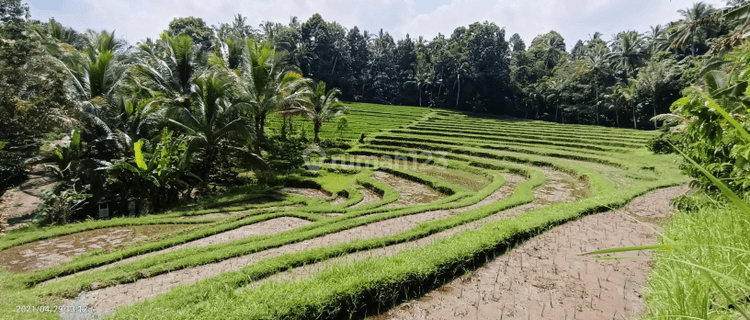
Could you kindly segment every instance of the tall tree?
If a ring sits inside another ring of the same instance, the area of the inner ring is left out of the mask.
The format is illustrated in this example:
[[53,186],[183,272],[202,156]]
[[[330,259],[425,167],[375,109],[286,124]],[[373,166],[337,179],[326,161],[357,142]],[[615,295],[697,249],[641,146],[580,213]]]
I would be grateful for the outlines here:
[[647,31],[644,37],[648,42],[648,46],[649,50],[653,53],[665,50],[669,47],[668,30],[658,23],[656,26],[651,26],[649,31]]
[[510,37],[509,42],[512,51],[515,52],[521,52],[526,51],[526,47],[524,42],[521,38],[518,33],[515,33]]
[[[647,93],[648,98],[648,102],[652,107],[654,118],[657,114],[666,113],[669,109],[670,105],[683,87],[681,77],[683,70],[682,66],[669,55],[652,57],[642,69],[639,74],[637,84],[639,89]],[[653,118],[654,128],[657,127],[657,120]]]
[[0,0],[0,22],[4,23],[13,22],[22,22],[30,18],[29,9],[28,4],[22,2],[22,0]]
[[264,132],[267,113],[285,108],[303,105],[306,101],[309,92],[308,83],[290,62],[288,52],[275,50],[272,43],[259,43],[248,38],[246,41],[247,49],[239,69],[231,73],[236,75],[241,91],[241,103],[246,106],[247,111],[254,119],[256,132],[255,153],[260,155],[262,145],[265,139]]
[[607,60],[606,52],[604,47],[598,47],[601,49],[597,51],[593,50],[583,57],[583,68],[582,73],[593,78],[594,89],[595,123],[599,126],[600,114],[599,87],[600,79],[608,74],[608,68],[609,64]]
[[635,76],[637,70],[642,64],[648,54],[645,41],[641,34],[636,31],[621,32],[614,36],[610,45],[612,50],[608,57],[611,64],[612,68],[622,72],[624,79]]
[[689,45],[691,54],[695,56],[698,50],[697,46],[703,45],[705,40],[712,36],[715,31],[715,25],[706,23],[702,21],[716,11],[712,5],[701,2],[697,2],[690,8],[677,10],[684,17],[676,25],[674,29],[670,31],[669,39],[673,48],[678,48],[684,51]]
[[[367,76],[367,69],[370,58],[370,54],[368,40],[360,31],[356,26],[347,33],[347,41],[348,53],[351,59],[351,63],[350,66],[353,86],[357,88],[357,89],[350,93],[345,95],[353,98],[358,101],[365,98],[365,88]],[[359,95],[355,95],[354,92],[359,92]]]
[[397,73],[394,80],[398,83],[402,84],[396,94],[398,98],[394,103],[405,104],[414,104],[416,103],[411,94],[414,91],[407,90],[407,83],[415,80],[417,72],[418,61],[414,43],[407,33],[405,40],[398,40],[394,56],[395,54],[396,69]]
[[283,110],[281,113],[302,115],[312,120],[314,127],[314,139],[315,143],[320,143],[320,139],[319,134],[324,123],[348,113],[349,109],[343,103],[339,101],[337,97],[341,92],[336,87],[326,92],[326,86],[325,82],[319,82],[310,95],[309,102],[304,105],[293,105]]
[[188,35],[171,36],[165,32],[155,44],[149,39],[139,44],[139,58],[134,70],[134,75],[142,82],[144,86],[152,90],[161,92],[168,104],[179,104],[187,108],[190,104],[190,96],[193,83],[193,77],[203,69],[200,49]]
[[[220,149],[220,142],[227,140],[234,140],[240,145],[250,145],[251,140],[255,138],[255,128],[250,120],[243,117],[242,104],[239,99],[241,94],[236,82],[227,74],[219,71],[210,71],[193,78],[191,92],[191,107],[175,106],[169,110],[169,121],[189,137],[189,142],[186,154],[191,156],[198,150],[203,150],[201,172],[203,180],[206,184]],[[262,163],[257,154],[252,155],[258,164]]]
[[571,51],[571,54],[574,59],[579,59],[585,54],[586,48],[582,40],[578,40],[575,45]]
[[473,84],[476,89],[479,106],[485,108],[492,107],[494,112],[500,113],[509,110],[509,105],[511,93],[510,86],[510,61],[511,53],[509,44],[505,39],[505,30],[492,23],[485,22],[471,24],[469,30],[470,36],[468,43],[468,57],[467,61],[471,68],[470,77]]
[[187,35],[193,40],[195,44],[200,45],[205,48],[211,47],[211,38],[213,33],[212,29],[208,27],[203,19],[191,16],[187,17],[175,18],[169,23],[169,27],[167,31],[172,38],[179,35]]
[[[39,40],[31,35],[27,30],[28,7],[19,0],[0,0],[0,125],[3,129],[10,128],[9,121],[17,121],[22,129],[26,129],[25,134],[34,135],[48,132],[60,125],[62,121],[69,122],[72,106],[67,96],[66,87],[66,76],[58,66],[60,65],[53,57],[47,54]],[[7,177],[1,177],[0,184],[5,183]]]

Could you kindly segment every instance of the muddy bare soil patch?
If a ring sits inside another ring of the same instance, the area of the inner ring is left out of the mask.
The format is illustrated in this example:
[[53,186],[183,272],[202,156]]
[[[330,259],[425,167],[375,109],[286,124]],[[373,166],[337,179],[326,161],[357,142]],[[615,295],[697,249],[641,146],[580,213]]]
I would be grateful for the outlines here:
[[409,206],[413,205],[426,204],[444,197],[443,194],[425,185],[406,179],[398,177],[392,174],[381,171],[375,171],[373,177],[374,179],[383,183],[397,191],[399,195],[398,200],[383,207],[385,208]]
[[364,188],[359,189],[359,192],[361,192],[363,196],[363,200],[356,204],[350,207],[350,208],[354,208],[362,206],[367,204],[374,203],[375,203],[382,200],[382,197],[373,191],[367,188],[362,187]]
[[286,217],[282,217],[241,227],[237,229],[232,230],[207,237],[180,245],[153,252],[124,259],[110,264],[87,270],[82,272],[51,280],[39,285],[41,285],[69,278],[84,273],[89,273],[129,263],[149,257],[176,251],[182,249],[199,247],[229,242],[254,236],[271,235],[295,229],[310,224],[309,221],[297,218]]
[[254,213],[276,211],[276,210],[287,211],[295,209],[301,207],[300,205],[291,205],[293,206],[275,207],[271,207],[259,209],[254,209],[243,211],[239,211],[221,212],[208,214],[189,216],[180,217],[180,219],[191,220],[208,220],[222,218],[235,217],[239,217],[243,215]]
[[331,197],[321,190],[309,188],[300,188],[286,187],[281,189],[282,192],[287,193],[299,195],[311,198],[318,199],[327,199]]
[[647,226],[635,221],[645,215],[667,217],[670,211],[669,200],[686,192],[687,187],[674,187],[654,191],[636,199],[624,209],[585,217],[579,220],[560,226],[526,242],[507,254],[501,256],[470,274],[457,279],[415,301],[395,308],[373,319],[516,319],[624,319],[636,316],[644,309],[641,290],[651,266],[650,254],[646,252],[622,253],[617,256],[635,256],[641,259],[597,261],[580,253],[615,247],[643,245],[656,243],[656,233]]
[[31,168],[28,180],[24,182],[17,188],[12,189],[5,192],[0,199],[0,232],[9,231],[16,229],[30,221],[34,213],[42,202],[41,197],[41,193],[37,188],[48,190],[52,190],[57,180],[48,165],[42,164],[38,164]]
[[12,272],[22,272],[50,267],[72,261],[75,256],[98,250],[105,252],[111,252],[126,246],[148,241],[154,241],[190,228],[194,228],[194,225],[149,225],[141,226],[110,228],[87,231],[12,247],[0,252],[0,265]]
[[116,308],[129,305],[152,298],[160,294],[166,293],[178,286],[196,283],[200,280],[219,275],[224,272],[236,271],[261,260],[280,256],[284,254],[293,253],[361,239],[367,239],[394,235],[415,227],[423,222],[444,218],[472,208],[480,207],[507,195],[511,194],[517,183],[524,180],[521,176],[509,175],[509,182],[490,197],[475,205],[458,209],[432,211],[390,219],[342,231],[316,238],[263,251],[240,257],[228,259],[220,262],[175,271],[165,274],[139,280],[135,282],[101,289],[81,294],[78,299],[67,300],[66,305],[80,304],[91,306],[96,313],[102,315],[114,311]]
[[[387,258],[406,250],[418,249],[468,230],[476,230],[491,222],[516,217],[527,212],[547,205],[551,203],[575,199],[572,181],[569,175],[556,171],[541,169],[547,177],[547,184],[538,188],[534,191],[534,202],[504,210],[483,219],[443,231],[421,239],[409,242],[371,250],[359,252],[294,269],[277,274],[263,280],[252,283],[248,287],[237,290],[252,289],[265,283],[274,282],[293,281],[300,278],[311,276],[325,269],[340,264],[371,258]],[[453,215],[482,207],[510,196],[516,186],[525,180],[522,176],[507,173],[503,175],[507,183],[488,197],[474,205],[448,211]],[[569,183],[568,188],[560,188],[560,184]],[[561,192],[555,192],[558,188]]]

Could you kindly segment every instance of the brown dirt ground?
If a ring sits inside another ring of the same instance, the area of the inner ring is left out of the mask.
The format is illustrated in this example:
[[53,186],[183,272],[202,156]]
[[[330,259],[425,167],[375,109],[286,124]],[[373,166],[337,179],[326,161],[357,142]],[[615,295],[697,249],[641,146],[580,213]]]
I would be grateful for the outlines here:
[[[463,210],[470,210],[470,206],[462,209],[432,211],[395,218],[326,235],[321,237],[279,247],[248,255],[229,259],[216,263],[179,270],[173,272],[139,280],[133,283],[124,284],[92,291],[78,296],[84,297],[87,301],[67,300],[66,305],[81,304],[90,305],[96,314],[102,315],[111,312],[116,308],[129,305],[152,298],[156,296],[170,291],[178,286],[192,284],[204,279],[218,275],[224,272],[236,271],[261,260],[280,256],[284,254],[314,249],[355,240],[373,238],[394,235],[412,228],[423,222],[444,218]],[[510,194],[517,183],[523,180],[521,176],[508,175],[508,182],[489,198],[474,206],[481,206]]]
[[161,250],[128,258],[106,265],[90,269],[71,275],[47,281],[39,284],[41,286],[50,283],[69,278],[80,274],[98,271],[144,259],[153,256],[176,251],[182,249],[199,247],[229,242],[254,236],[269,235],[275,234],[295,229],[310,224],[309,221],[297,218],[283,217],[241,227],[237,229],[232,230],[186,243]]
[[385,208],[400,207],[430,203],[443,197],[443,194],[423,184],[406,179],[398,177],[392,174],[381,171],[375,171],[372,178],[387,185],[397,191],[399,195],[398,200],[383,207]]
[[617,256],[638,257],[634,259],[599,261],[579,254],[608,248],[652,244],[658,239],[656,233],[649,225],[635,221],[644,217],[667,217],[670,211],[669,200],[686,192],[688,187],[682,186],[657,190],[637,198],[623,209],[589,216],[553,229],[524,243],[510,252],[497,258],[469,275],[461,277],[418,299],[402,305],[371,319],[610,319],[622,319],[637,316],[644,310],[641,290],[651,266],[650,253],[646,252],[623,253]]
[[311,198],[324,200],[330,198],[330,196],[321,190],[309,188],[295,188],[287,187],[280,190],[285,193],[289,193],[303,196]]
[[374,203],[382,200],[382,197],[373,191],[367,188],[363,187],[358,190],[363,194],[363,200],[356,204],[350,207],[351,208],[356,208],[370,203]]
[[0,265],[13,272],[21,272],[45,268],[58,265],[72,261],[75,256],[98,250],[105,252],[111,252],[121,248],[139,243],[160,239],[172,234],[195,227],[191,225],[148,225],[128,227],[110,228],[87,231],[12,247],[2,251],[0,255]]
[[272,211],[279,210],[286,211],[301,207],[298,205],[293,205],[291,206],[285,206],[280,208],[276,207],[271,207],[259,209],[254,209],[245,211],[241,211],[223,212],[200,215],[179,217],[180,219],[191,220],[207,220],[220,218],[237,217],[252,213],[266,211]]
[[[344,263],[361,260],[368,258],[383,258],[392,256],[406,250],[417,249],[466,231],[478,229],[488,223],[514,217],[529,211],[555,202],[574,201],[578,199],[575,194],[578,187],[570,176],[557,171],[536,168],[544,172],[548,182],[534,191],[535,200],[531,203],[502,211],[481,220],[447,230],[438,233],[418,240],[377,249],[350,254],[339,258],[331,259],[322,262],[301,267],[277,274],[263,280],[252,283],[248,288],[253,288],[268,282],[288,281],[310,276],[327,268]],[[523,177],[511,174],[502,174],[506,180],[506,185],[498,190],[489,197],[474,205],[456,210],[451,214],[457,214],[482,207],[510,196],[516,185],[524,181]],[[566,183],[568,187],[563,187]]]
[[5,192],[0,199],[0,233],[10,231],[16,229],[29,222],[33,216],[34,212],[42,202],[40,193],[37,188],[48,190],[53,189],[57,181],[52,171],[51,165],[43,164],[39,164],[32,167],[29,174],[29,179],[23,183],[18,187]]
[[329,202],[332,205],[340,205],[345,203],[350,200],[346,197],[342,196],[338,196],[337,198]]

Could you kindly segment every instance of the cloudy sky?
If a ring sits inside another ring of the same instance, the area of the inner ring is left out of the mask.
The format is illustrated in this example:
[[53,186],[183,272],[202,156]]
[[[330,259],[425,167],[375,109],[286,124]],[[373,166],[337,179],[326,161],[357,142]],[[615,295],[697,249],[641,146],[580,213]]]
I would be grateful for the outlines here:
[[[509,0],[279,0],[85,0],[27,0],[31,9],[32,18],[44,21],[51,17],[65,25],[83,32],[86,28],[116,30],[118,35],[124,37],[132,44],[149,37],[156,38],[174,17],[194,16],[202,18],[210,25],[231,21],[234,15],[239,13],[248,18],[248,23],[256,27],[261,21],[288,22],[291,16],[298,16],[303,22],[315,13],[320,13],[326,21],[337,21],[348,29],[354,26],[375,32],[382,28],[398,39],[410,34],[414,38],[421,35],[430,40],[439,33],[450,35],[455,28],[479,21],[489,21],[506,28],[507,37],[518,32],[528,45],[535,36],[553,30],[560,32],[565,39],[569,50],[578,39],[586,40],[596,31],[602,32],[606,40],[616,32],[635,29],[644,33],[650,26],[679,19],[678,10],[692,6],[693,0],[562,0],[552,1],[530,0],[523,1]],[[716,7],[723,7],[726,1],[706,0]]]

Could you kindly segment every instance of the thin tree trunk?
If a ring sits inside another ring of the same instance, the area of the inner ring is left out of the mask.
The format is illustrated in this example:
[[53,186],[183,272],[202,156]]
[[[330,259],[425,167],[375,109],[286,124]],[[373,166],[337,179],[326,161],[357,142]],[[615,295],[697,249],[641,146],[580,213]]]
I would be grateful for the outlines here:
[[321,143],[320,142],[319,134],[321,127],[321,123],[315,122],[314,125],[314,142],[317,144]]
[[599,120],[600,116],[600,112],[598,100],[598,83],[595,78],[595,97],[594,101],[596,105],[596,124],[597,126],[600,125]]
[[458,81],[458,87],[457,96],[456,105],[456,109],[458,109],[460,96],[461,87],[460,78],[460,74],[457,79]]
[[421,98],[422,96],[421,87],[418,86],[419,96],[419,105],[421,108],[422,104],[422,100]]
[[255,153],[259,155],[261,155],[261,146],[263,138],[263,132],[261,128],[261,119],[258,115],[255,119],[256,136],[255,147]]
[[636,108],[637,107],[633,106],[633,116],[634,128],[637,129],[636,114]]
[[286,115],[284,115],[282,119],[281,135],[282,139],[284,139],[285,140],[287,136],[287,121],[288,116]]
[[[657,114],[656,107],[657,109],[656,102],[656,98],[654,98],[653,101],[653,114],[655,118]],[[657,121],[656,119],[653,119],[654,124],[654,128],[658,130]]]
[[558,120],[558,118],[559,108],[555,107],[555,112],[556,110],[555,117],[555,122],[559,121]]
[[615,110],[616,118],[616,123],[618,128],[620,127],[619,118],[619,114],[618,110]]
[[563,123],[565,123],[564,120],[564,109],[562,108],[560,108],[561,123],[565,124]]

